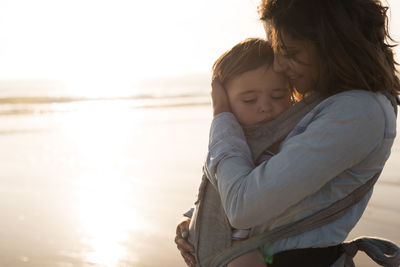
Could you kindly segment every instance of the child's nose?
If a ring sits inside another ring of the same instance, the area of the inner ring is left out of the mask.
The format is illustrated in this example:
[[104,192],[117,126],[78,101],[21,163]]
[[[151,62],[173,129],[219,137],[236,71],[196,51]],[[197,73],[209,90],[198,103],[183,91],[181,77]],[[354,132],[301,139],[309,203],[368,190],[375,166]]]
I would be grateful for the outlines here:
[[260,103],[259,111],[265,113],[271,113],[272,111],[272,107],[271,103],[269,99],[266,99]]

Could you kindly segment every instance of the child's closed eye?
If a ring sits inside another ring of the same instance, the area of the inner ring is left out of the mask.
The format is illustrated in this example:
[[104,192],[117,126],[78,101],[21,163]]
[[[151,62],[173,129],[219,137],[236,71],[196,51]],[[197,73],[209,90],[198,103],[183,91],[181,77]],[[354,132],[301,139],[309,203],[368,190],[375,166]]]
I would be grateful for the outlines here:
[[250,99],[243,99],[242,102],[244,102],[246,104],[251,104],[256,103],[257,99],[256,98],[252,98]]

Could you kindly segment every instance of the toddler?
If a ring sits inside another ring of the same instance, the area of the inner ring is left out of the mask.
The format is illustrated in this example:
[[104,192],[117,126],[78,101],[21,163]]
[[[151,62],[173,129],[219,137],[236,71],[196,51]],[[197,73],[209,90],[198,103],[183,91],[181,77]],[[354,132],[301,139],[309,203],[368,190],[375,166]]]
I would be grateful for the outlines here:
[[[295,97],[294,92],[289,85],[288,81],[284,75],[274,71],[272,67],[274,58],[274,54],[271,46],[266,40],[255,38],[249,38],[244,41],[239,43],[219,57],[213,66],[213,81],[212,86],[223,86],[226,90],[231,110],[240,124],[244,126],[266,123],[274,119],[291,106],[295,101]],[[266,263],[259,252],[254,250],[239,257],[229,263],[227,267],[243,267],[248,266],[259,267],[265,267]],[[232,244],[234,245],[248,238],[249,229],[233,229]],[[266,150],[256,163],[258,164],[272,157],[278,150],[279,144],[276,144]]]

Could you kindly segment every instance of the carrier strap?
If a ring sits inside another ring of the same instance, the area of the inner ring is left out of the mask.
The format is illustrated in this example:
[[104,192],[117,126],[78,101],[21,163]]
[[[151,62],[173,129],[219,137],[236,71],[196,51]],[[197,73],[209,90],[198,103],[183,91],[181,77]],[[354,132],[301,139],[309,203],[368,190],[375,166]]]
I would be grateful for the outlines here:
[[370,191],[381,173],[379,172],[367,182],[356,189],[346,197],[332,204],[326,208],[301,220],[279,227],[248,239],[234,246],[228,248],[211,257],[204,259],[201,265],[206,266],[220,267],[225,265],[237,257],[257,248],[261,246],[272,244],[277,241],[293,236],[306,232],[327,224],[341,217],[358,202]]
[[343,243],[342,246],[346,254],[345,263],[345,267],[355,267],[353,260],[354,257],[359,250],[364,252],[373,260],[378,264],[382,266],[397,267],[400,265],[400,249],[395,244],[388,240],[378,238],[366,237],[361,237],[352,241]]

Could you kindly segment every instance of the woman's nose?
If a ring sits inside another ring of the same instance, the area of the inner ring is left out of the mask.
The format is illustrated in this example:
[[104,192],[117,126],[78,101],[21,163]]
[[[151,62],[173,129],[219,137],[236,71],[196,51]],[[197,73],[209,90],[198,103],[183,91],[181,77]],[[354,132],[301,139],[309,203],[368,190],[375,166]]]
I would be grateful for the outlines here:
[[282,55],[276,54],[275,55],[273,65],[273,70],[276,72],[284,72],[286,71],[288,67],[288,63],[286,57],[285,59]]

